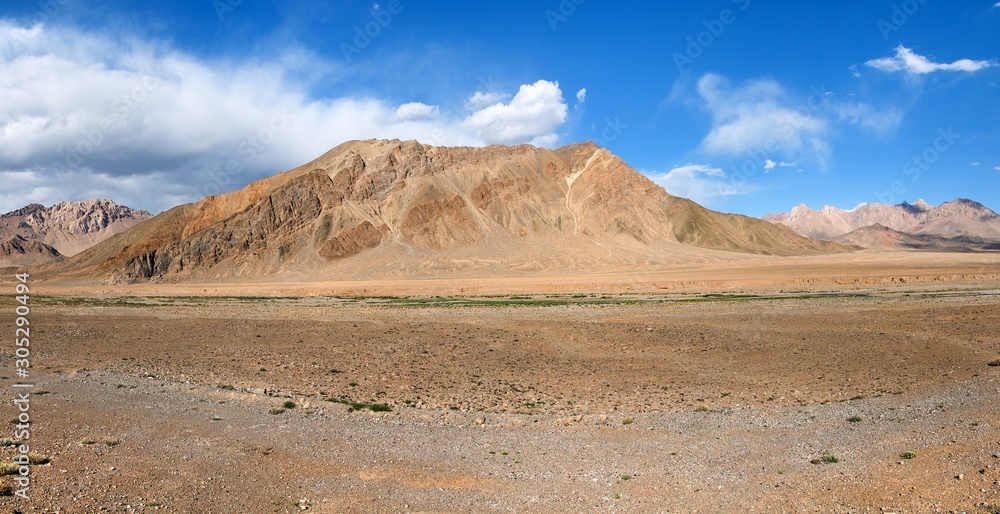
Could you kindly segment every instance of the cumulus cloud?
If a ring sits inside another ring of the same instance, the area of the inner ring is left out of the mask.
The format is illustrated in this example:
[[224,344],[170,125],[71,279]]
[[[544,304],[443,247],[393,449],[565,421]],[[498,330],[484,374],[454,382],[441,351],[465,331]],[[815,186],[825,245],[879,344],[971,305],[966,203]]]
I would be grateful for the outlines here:
[[158,43],[60,27],[24,26],[0,19],[0,74],[4,89],[0,99],[0,179],[15,186],[0,195],[0,213],[33,201],[49,205],[62,200],[108,197],[125,204],[158,212],[180,203],[237,188],[251,181],[307,162],[338,144],[351,139],[384,138],[415,139],[434,145],[476,145],[531,142],[551,146],[560,143],[556,132],[566,118],[566,104],[556,82],[543,81],[523,86],[516,96],[500,93],[470,93],[466,112],[446,113],[440,107],[416,102],[398,104],[363,95],[314,98],[311,69],[321,66],[326,74],[344,72],[320,57],[293,52],[270,62],[209,62]]
[[644,172],[649,178],[673,195],[691,199],[701,204],[710,204],[719,198],[749,193],[747,189],[738,187],[726,180],[726,174],[722,169],[713,167],[709,164],[687,164],[682,166],[678,166],[667,172]]
[[865,103],[847,99],[821,88],[813,88],[804,96],[791,95],[774,79],[759,79],[736,86],[720,75],[706,74],[697,81],[696,91],[699,105],[711,115],[712,127],[701,142],[700,149],[710,155],[751,157],[764,167],[766,160],[789,159],[789,166],[801,171],[795,161],[808,161],[824,167],[832,151],[831,140],[847,125],[877,136],[891,135],[903,121],[903,111],[893,107],[881,108]]
[[488,106],[496,104],[509,99],[512,95],[496,92],[485,92],[477,91],[474,95],[467,100],[465,105],[470,110],[478,110]]
[[972,72],[997,65],[993,62],[982,60],[960,59],[951,63],[936,63],[927,58],[916,53],[900,44],[895,50],[895,56],[870,60],[864,63],[870,67],[884,71],[893,72],[901,71],[910,74],[918,75],[927,74],[939,71],[966,72]]
[[[787,94],[777,82],[769,79],[754,81],[742,87],[734,87],[723,77],[709,73],[700,79],[697,86],[698,93],[712,117],[714,126],[702,142],[703,149],[712,154],[737,155],[761,149],[772,149],[783,154],[795,155],[804,152],[826,152],[827,144],[823,138],[827,130],[827,123],[815,110],[808,107],[794,108],[788,105]],[[821,161],[824,155],[817,155]]]
[[564,100],[558,82],[540,80],[533,84],[521,86],[517,94],[507,103],[498,102],[473,113],[462,122],[462,127],[470,131],[483,141],[492,144],[514,144],[528,141],[539,146],[548,146],[558,140],[555,130],[565,122],[567,114],[567,105]]
[[418,102],[412,102],[401,105],[397,108],[394,119],[398,121],[407,121],[424,120],[438,117],[440,111],[439,107],[425,104]]
[[586,88],[582,88],[577,92],[576,97],[578,103],[585,103],[587,91]]

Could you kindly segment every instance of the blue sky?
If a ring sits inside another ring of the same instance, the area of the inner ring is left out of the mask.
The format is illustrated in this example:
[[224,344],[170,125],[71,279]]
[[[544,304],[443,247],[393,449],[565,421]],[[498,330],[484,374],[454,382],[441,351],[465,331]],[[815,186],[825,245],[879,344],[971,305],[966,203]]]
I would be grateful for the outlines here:
[[852,207],[864,202],[898,203],[923,198],[934,205],[963,196],[1000,209],[1000,4],[996,0],[949,2],[931,0],[811,2],[736,0],[619,3],[602,0],[518,1],[461,5],[404,0],[369,2],[209,0],[171,2],[46,0],[0,3],[0,182],[0,212],[30,203],[103,197],[156,212],[296,166],[349,139],[399,137],[438,145],[533,144],[551,147],[594,139],[675,194],[690,197],[714,209],[757,216],[799,205]]

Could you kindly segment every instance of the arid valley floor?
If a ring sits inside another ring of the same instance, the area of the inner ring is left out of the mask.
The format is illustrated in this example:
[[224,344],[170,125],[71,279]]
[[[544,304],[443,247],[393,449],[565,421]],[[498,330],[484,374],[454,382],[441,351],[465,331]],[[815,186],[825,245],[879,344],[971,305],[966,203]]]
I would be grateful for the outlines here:
[[[1000,367],[988,365],[1000,357],[1000,266],[994,254],[866,254],[810,260],[768,259],[724,269],[722,264],[629,277],[615,275],[478,281],[473,278],[383,283],[119,287],[38,283],[33,298],[33,446],[52,461],[32,468],[31,500],[0,496],[4,512],[991,512],[1000,512]],[[0,383],[13,383],[12,345],[4,348]],[[14,302],[7,294],[0,323],[13,328]],[[7,419],[16,415],[13,405],[5,401]]]

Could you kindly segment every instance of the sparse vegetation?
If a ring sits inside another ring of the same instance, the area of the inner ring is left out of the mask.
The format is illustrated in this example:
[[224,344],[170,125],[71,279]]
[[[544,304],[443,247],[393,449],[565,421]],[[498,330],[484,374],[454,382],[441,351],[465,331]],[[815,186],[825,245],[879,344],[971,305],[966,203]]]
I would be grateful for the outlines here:
[[621,478],[622,481],[628,481],[632,479],[633,477],[630,475],[622,475]]
[[633,419],[630,417],[626,417],[628,418],[623,419],[622,424],[625,425],[629,425],[633,423]]
[[855,415],[847,418],[847,421],[851,423],[857,423],[862,421],[862,417]]
[[47,464],[51,461],[49,458],[34,452],[28,454],[29,463],[33,465],[42,465]]
[[905,460],[908,460],[916,458],[916,453],[912,452],[905,452],[900,455],[900,457]]
[[14,446],[16,443],[13,439],[4,437],[6,438],[0,438],[0,447],[7,447]]
[[272,408],[267,412],[272,415],[279,415],[285,412],[286,412],[286,410],[282,408]]
[[[389,412],[393,409],[387,404],[372,403],[356,402],[346,399],[331,398],[326,398],[326,401],[344,404],[349,406],[355,410],[360,410],[367,409],[376,412]],[[457,407],[452,407],[453,410],[457,410]]]
[[14,475],[19,473],[19,466],[12,462],[4,461],[0,463],[0,476]]
[[988,363],[988,366],[995,367],[996,367],[1000,366],[1000,358],[998,358]]
[[824,454],[821,459],[822,464],[834,464],[840,462],[839,458],[832,454]]
[[283,403],[283,407],[287,409],[292,409],[296,407],[296,405],[294,401],[288,400]]

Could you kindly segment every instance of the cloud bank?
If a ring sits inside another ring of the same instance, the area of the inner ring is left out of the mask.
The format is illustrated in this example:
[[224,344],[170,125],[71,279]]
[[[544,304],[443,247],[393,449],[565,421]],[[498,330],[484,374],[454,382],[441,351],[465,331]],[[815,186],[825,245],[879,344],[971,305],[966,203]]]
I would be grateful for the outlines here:
[[15,186],[0,194],[0,213],[34,202],[47,203],[107,196],[125,204],[157,212],[178,204],[227,190],[306,162],[346,140],[374,138],[416,139],[434,145],[534,144],[547,147],[559,144],[558,131],[567,119],[567,104],[557,82],[544,80],[521,86],[516,94],[470,91],[456,97],[457,109],[417,102],[397,103],[361,94],[317,98],[310,94],[310,73],[296,68],[316,61],[298,56],[273,62],[209,62],[157,43],[60,27],[24,26],[0,19],[0,69],[4,90],[0,98],[0,180]]

